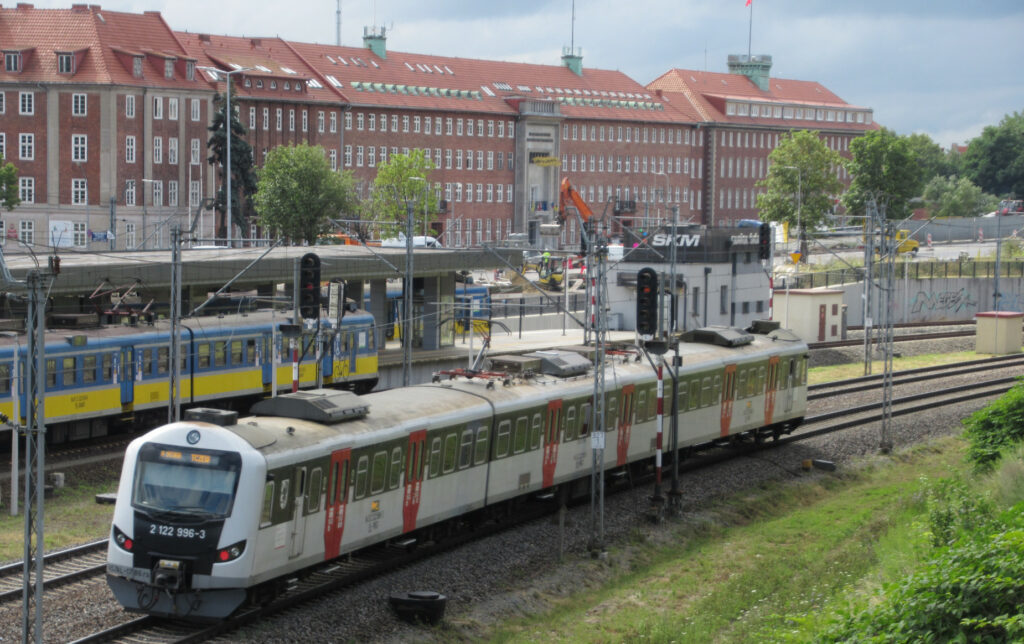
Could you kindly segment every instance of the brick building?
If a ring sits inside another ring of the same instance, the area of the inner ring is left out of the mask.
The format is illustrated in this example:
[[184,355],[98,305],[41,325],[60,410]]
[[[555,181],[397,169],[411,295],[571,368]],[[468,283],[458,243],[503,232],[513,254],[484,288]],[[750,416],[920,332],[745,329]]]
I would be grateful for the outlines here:
[[[218,179],[207,162],[207,143],[215,93],[224,91],[224,79],[206,68],[233,70],[233,101],[259,166],[273,146],[301,142],[323,146],[333,168],[353,170],[362,196],[368,199],[377,166],[392,155],[419,148],[436,165],[428,180],[441,202],[441,212],[424,214],[431,230],[447,246],[464,247],[499,241],[556,220],[559,181],[565,176],[595,210],[636,228],[649,228],[678,208],[681,219],[716,226],[756,215],[754,182],[765,174],[767,156],[784,131],[816,128],[830,145],[845,154],[851,138],[874,126],[870,109],[850,106],[818,83],[769,78],[770,57],[730,57],[730,74],[671,69],[645,87],[621,72],[585,68],[580,51],[564,51],[560,65],[542,65],[388,52],[384,29],[365,29],[363,48],[297,43],[277,38],[243,38],[172,31],[155,11],[136,14],[105,11],[95,4],[54,10],[23,4],[0,10],[0,152],[19,168],[23,205],[2,215],[8,253],[16,250],[11,238],[39,248],[54,245],[93,250],[167,247],[170,223],[188,221],[205,197],[214,196]],[[200,237],[212,238],[215,228],[213,216],[202,215]],[[577,239],[577,223],[570,219],[560,234],[562,243]],[[231,235],[256,239],[260,232],[252,226]]]

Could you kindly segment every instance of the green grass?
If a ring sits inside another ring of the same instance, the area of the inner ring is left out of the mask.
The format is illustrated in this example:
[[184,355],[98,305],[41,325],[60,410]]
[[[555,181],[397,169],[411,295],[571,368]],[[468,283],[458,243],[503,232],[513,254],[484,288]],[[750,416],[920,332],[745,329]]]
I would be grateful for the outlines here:
[[[914,356],[893,358],[894,371],[898,371],[947,364],[954,364],[988,357],[971,351],[964,351],[952,353],[926,354]],[[863,362],[810,368],[808,372],[808,384],[817,384],[864,376]],[[882,373],[883,365],[882,361],[873,361],[872,366],[872,373]]]
[[[610,574],[599,589],[585,591],[566,597],[545,597],[551,611],[501,624],[484,636],[495,641],[521,642],[560,641],[599,642],[700,642],[807,641],[822,619],[847,602],[848,594],[871,593],[886,579],[897,578],[911,569],[928,546],[928,535],[919,518],[924,509],[921,476],[936,479],[964,469],[964,445],[960,440],[948,439],[930,447],[878,460],[871,466],[797,485],[780,484],[737,495],[726,507],[698,528],[683,526],[663,544],[635,543],[610,551],[610,560],[623,560],[621,572]],[[600,567],[602,563],[582,562],[583,566]]]
[[[94,500],[95,494],[116,491],[120,468],[118,464],[94,466],[82,471],[67,472],[66,487],[55,491],[51,497],[44,500],[44,539],[46,552],[106,537],[109,533],[113,512],[113,505],[99,505]],[[0,561],[6,562],[22,559],[24,550],[24,492],[23,479],[19,484],[19,516],[10,516],[9,490],[5,485],[3,507],[0,511]]]

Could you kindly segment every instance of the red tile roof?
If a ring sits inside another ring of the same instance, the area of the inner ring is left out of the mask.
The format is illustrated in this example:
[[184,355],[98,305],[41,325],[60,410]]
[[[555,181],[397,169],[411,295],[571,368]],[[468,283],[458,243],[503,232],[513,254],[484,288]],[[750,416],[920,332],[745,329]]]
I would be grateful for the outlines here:
[[[88,83],[117,84],[156,87],[201,89],[206,87],[201,80],[187,81],[183,68],[176,68],[173,80],[164,77],[163,64],[164,57],[187,58],[186,53],[157,12],[139,14],[105,11],[96,5],[75,5],[68,9],[38,9],[22,4],[12,8],[0,8],[0,49],[34,48],[33,54],[27,57],[23,71],[16,73],[0,70],[0,82],[28,83],[35,82],[79,84]],[[58,74],[57,52],[82,52],[73,74]],[[132,77],[131,56],[147,54],[142,78]]]

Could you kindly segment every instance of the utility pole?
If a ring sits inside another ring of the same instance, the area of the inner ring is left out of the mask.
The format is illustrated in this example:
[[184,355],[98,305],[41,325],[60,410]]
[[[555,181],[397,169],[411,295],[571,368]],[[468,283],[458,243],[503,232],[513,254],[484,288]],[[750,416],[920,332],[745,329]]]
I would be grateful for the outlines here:
[[883,453],[889,453],[893,448],[892,425],[893,369],[894,318],[895,262],[897,247],[895,236],[895,227],[893,222],[885,221],[882,225],[882,274],[885,279],[882,291],[886,301],[880,306],[883,355],[883,410],[882,415],[880,448]]
[[607,555],[604,542],[604,469],[605,437],[605,353],[608,329],[605,309],[607,305],[606,270],[607,245],[605,239],[598,239],[595,233],[588,242],[588,278],[593,296],[593,310],[589,321],[593,327],[594,357],[593,403],[591,407],[591,437],[592,459],[591,486],[591,510],[592,540],[590,546],[592,557],[603,557]]
[[171,363],[169,385],[168,423],[177,422],[180,418],[180,385],[181,343],[180,320],[181,314],[180,307],[182,295],[182,271],[181,250],[182,232],[180,223],[175,223],[171,231],[171,286],[170,309],[170,333],[171,337],[170,358]]
[[875,250],[874,243],[877,209],[873,200],[866,205],[866,215],[864,233],[864,265],[865,271],[863,285],[862,303],[863,307],[864,361],[863,367],[864,375],[870,375],[872,371],[871,340],[873,322],[872,317],[873,309],[874,254]]

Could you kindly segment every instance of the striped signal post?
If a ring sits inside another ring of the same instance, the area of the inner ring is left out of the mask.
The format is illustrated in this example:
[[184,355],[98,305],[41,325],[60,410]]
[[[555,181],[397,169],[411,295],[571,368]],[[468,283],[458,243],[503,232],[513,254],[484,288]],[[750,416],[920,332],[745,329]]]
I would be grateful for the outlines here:
[[657,423],[656,446],[656,480],[653,500],[657,503],[661,503],[662,499],[662,461],[663,439],[663,399],[664,395],[663,374],[664,359],[662,358],[659,362],[657,370]]

